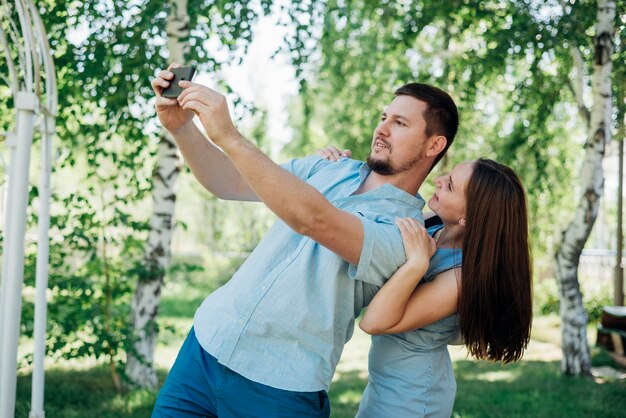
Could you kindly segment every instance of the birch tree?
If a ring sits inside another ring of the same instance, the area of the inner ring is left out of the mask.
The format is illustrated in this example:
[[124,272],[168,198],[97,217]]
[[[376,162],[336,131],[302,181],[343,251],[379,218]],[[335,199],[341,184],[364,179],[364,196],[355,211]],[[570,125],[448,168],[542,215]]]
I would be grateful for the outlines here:
[[[153,362],[158,330],[156,321],[161,297],[161,290],[170,259],[171,240],[174,227],[174,220],[176,197],[176,184],[182,164],[174,139],[166,129],[160,131],[157,159],[152,179],[153,193],[152,199],[153,207],[149,223],[149,232],[145,250],[144,265],[135,290],[131,308],[132,347],[128,350],[126,374],[132,384],[146,388],[155,389],[159,386]],[[167,7],[168,13],[166,28],[169,62],[175,62],[187,65],[191,49],[190,40],[190,9],[194,9],[197,13],[202,10],[211,15],[210,2],[191,0],[191,6],[187,0],[170,0]],[[222,18],[229,23],[230,37],[222,36],[222,40],[231,49],[238,42],[251,40],[250,23],[257,15],[247,1],[218,4]],[[258,4],[266,14],[273,2],[265,0]],[[205,55],[196,53],[195,59],[201,59]],[[218,18],[217,14],[213,13],[211,18]]]
[[[170,245],[172,236],[176,197],[176,185],[181,167],[181,161],[174,139],[166,129],[160,131],[157,159],[152,178],[153,192],[152,196],[153,208],[149,223],[149,232],[145,250],[144,275],[140,277],[135,290],[131,308],[131,330],[135,333],[131,342],[133,348],[128,351],[126,367],[126,376],[136,385],[153,389],[157,388],[158,381],[153,361],[157,335],[156,322],[160,300],[161,288],[170,257]],[[167,45],[171,62],[185,63],[185,55],[189,52],[189,45],[187,41],[189,34],[189,20],[187,0],[171,0],[167,22]]]
[[[561,244],[556,255],[556,274],[559,285],[562,344],[563,355],[561,363],[561,371],[567,375],[591,375],[591,359],[586,335],[587,315],[584,309],[578,279],[578,266],[582,249],[590,234],[598,213],[600,196],[602,196],[604,183],[602,163],[606,147],[611,138],[611,106],[612,96],[611,79],[614,25],[616,10],[615,0],[598,0],[596,32],[594,39],[594,54],[592,87],[594,100],[589,119],[589,130],[585,146],[585,154],[580,177],[581,196],[574,218],[563,233]],[[578,105],[582,115],[587,113],[581,98]],[[574,53],[575,63],[578,55]]]
[[[135,281],[150,282],[155,275],[161,282],[167,266],[174,208],[176,176],[179,172],[172,140],[154,129],[154,111],[147,105],[154,96],[148,79],[173,60],[195,64],[202,71],[213,71],[225,63],[239,60],[252,39],[252,26],[259,16],[270,12],[272,0],[218,2],[211,0],[187,0],[183,3],[165,0],[141,0],[130,2],[97,2],[58,0],[38,2],[55,56],[59,84],[58,153],[55,169],[73,180],[64,185],[58,184],[53,191],[53,208],[51,222],[50,293],[47,351],[56,358],[91,357],[108,361],[116,387],[121,388],[120,372],[129,356],[141,364],[143,358],[127,337],[134,335],[129,314]],[[26,288],[32,286],[34,279],[34,252],[30,244],[27,248]],[[25,335],[32,331],[32,304],[26,299],[24,313]],[[134,313],[143,318],[134,324],[150,328],[155,323],[144,316],[150,310],[139,307]],[[152,197],[154,213],[151,219],[137,208]],[[207,56],[206,43],[210,38],[219,50],[219,57]],[[0,110],[8,103],[4,90],[0,87]],[[37,197],[37,187],[31,187],[30,201]],[[5,118],[0,117],[0,128],[6,128]],[[0,75],[7,66],[0,61]]]

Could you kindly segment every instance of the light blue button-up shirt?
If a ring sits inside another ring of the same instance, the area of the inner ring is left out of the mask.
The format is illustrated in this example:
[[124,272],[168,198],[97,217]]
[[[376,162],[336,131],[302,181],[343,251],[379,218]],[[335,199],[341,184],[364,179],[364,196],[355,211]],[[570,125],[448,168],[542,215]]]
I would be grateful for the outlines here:
[[359,217],[364,226],[364,239],[358,266],[350,264],[329,250],[307,237],[296,233],[282,221],[277,221],[229,282],[207,297],[195,314],[194,329],[200,345],[223,365],[253,381],[280,389],[294,391],[316,391],[328,389],[344,345],[352,336],[355,318],[383,284],[406,260],[401,236],[394,222],[395,217],[412,217],[422,221],[423,199],[387,184],[365,193],[352,195],[371,171],[363,162],[344,158],[338,162],[330,162],[317,156],[290,161],[282,166],[323,193],[332,204]]

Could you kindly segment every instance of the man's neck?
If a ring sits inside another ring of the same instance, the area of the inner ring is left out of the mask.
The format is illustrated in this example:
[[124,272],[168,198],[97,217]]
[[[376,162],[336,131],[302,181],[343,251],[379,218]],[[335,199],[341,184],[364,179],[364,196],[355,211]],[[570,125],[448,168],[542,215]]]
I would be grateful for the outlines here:
[[420,170],[417,169],[393,175],[382,175],[372,171],[365,180],[361,184],[354,194],[360,194],[370,191],[386,184],[391,184],[400,189],[414,196],[415,196],[428,174],[428,170]]

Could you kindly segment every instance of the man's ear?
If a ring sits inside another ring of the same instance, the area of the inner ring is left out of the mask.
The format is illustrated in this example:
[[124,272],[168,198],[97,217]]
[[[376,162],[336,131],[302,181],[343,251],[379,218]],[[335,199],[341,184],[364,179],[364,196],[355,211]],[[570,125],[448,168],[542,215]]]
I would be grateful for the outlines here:
[[433,136],[428,139],[428,146],[426,152],[426,156],[436,156],[444,150],[447,143],[447,140],[445,136],[440,135],[438,136]]

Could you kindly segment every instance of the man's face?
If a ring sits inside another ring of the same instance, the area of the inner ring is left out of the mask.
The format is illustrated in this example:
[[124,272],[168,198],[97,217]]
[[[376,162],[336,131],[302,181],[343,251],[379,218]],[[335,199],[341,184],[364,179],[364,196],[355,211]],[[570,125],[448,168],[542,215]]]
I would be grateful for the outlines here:
[[425,156],[426,142],[427,137],[425,133],[426,123],[423,117],[423,113],[427,108],[426,103],[407,95],[399,95],[390,103],[382,114],[380,121],[374,132],[371,152],[368,158],[367,163],[374,172],[384,175],[395,175],[409,170],[416,166]]

